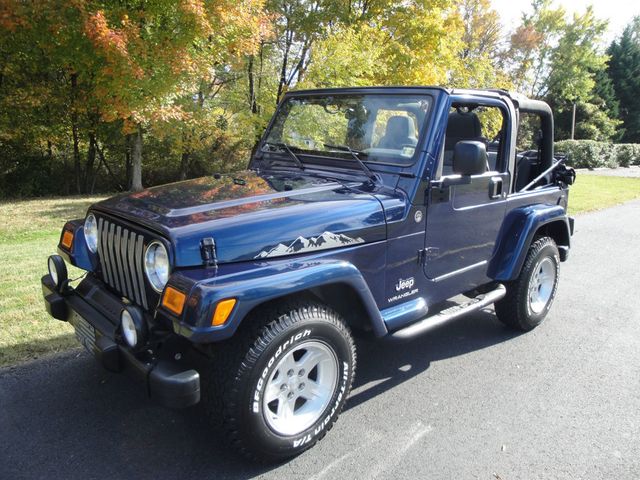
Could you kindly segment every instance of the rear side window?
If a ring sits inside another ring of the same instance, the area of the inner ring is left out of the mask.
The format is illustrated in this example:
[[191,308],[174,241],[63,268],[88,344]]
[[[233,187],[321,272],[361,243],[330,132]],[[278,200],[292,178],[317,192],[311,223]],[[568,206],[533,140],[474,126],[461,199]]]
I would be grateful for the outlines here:
[[538,151],[538,143],[542,136],[541,125],[541,120],[539,116],[535,114],[520,112],[516,143],[517,152],[522,153],[528,151]]
[[516,151],[515,174],[514,191],[517,192],[521,190],[533,180],[534,180],[543,168],[539,154],[540,143],[542,139],[541,119],[539,115],[520,111],[518,128],[516,140]]

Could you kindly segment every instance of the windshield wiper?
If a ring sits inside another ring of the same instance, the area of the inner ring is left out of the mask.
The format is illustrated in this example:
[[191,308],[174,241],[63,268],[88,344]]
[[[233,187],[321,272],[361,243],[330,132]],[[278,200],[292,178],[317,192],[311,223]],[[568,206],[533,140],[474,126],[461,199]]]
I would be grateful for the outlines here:
[[305,170],[305,166],[301,159],[294,153],[288,144],[279,142],[270,142],[266,141],[268,142],[264,142],[264,145],[274,146],[282,149],[286,151],[296,164],[301,170]]
[[376,176],[366,165],[359,157],[359,155],[366,155],[366,153],[361,151],[355,150],[350,147],[346,145],[336,145],[328,144],[324,143],[323,145],[327,148],[350,153],[353,158],[368,177],[371,181],[372,180],[374,183],[378,181]]

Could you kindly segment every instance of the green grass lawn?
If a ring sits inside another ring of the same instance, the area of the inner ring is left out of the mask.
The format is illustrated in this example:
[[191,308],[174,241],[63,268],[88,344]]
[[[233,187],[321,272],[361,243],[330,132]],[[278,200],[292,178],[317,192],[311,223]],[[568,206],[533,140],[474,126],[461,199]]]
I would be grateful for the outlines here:
[[640,178],[631,178],[588,175],[578,175],[575,184],[571,187],[569,197],[569,213],[572,215],[601,209],[640,197]]
[[[76,345],[72,328],[66,323],[54,320],[46,314],[41,294],[40,279],[47,271],[46,258],[55,252],[62,227],[67,220],[84,217],[88,206],[100,198],[68,197],[0,203],[0,366],[10,365],[48,353],[64,350]],[[69,268],[70,278],[79,275],[80,270]]]
[[[54,352],[65,350],[77,345],[71,328],[68,324],[54,320],[46,314],[41,296],[40,277],[47,272],[46,259],[51,253],[55,253],[61,229],[66,220],[83,217],[89,205],[100,198],[70,197],[0,203],[0,299],[0,366],[6,366]],[[571,215],[604,208],[635,198],[640,198],[640,179],[582,175],[578,177],[576,184],[571,189],[569,207]],[[70,268],[70,274],[72,278],[81,272]]]

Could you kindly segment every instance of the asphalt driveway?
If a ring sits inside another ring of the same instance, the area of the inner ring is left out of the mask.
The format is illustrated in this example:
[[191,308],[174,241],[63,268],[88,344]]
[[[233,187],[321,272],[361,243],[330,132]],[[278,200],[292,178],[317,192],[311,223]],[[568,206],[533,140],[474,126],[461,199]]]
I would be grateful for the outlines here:
[[488,309],[401,345],[359,341],[359,369],[355,388],[337,425],[318,446],[284,465],[268,467],[251,465],[227,450],[224,435],[206,428],[198,407],[185,411],[167,411],[148,402],[138,385],[124,377],[105,373],[80,349],[64,355],[0,371],[0,479],[29,478],[217,478],[372,479],[376,478],[427,479],[640,479],[640,201],[613,208],[577,217],[572,258],[562,266],[559,293],[547,322],[533,332],[518,336],[500,325]]

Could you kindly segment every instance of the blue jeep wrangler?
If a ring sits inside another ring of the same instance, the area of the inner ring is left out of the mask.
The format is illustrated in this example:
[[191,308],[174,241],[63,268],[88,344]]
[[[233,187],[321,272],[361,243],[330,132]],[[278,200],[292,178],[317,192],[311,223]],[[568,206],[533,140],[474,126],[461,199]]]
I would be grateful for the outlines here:
[[[553,115],[547,104],[497,90],[476,91],[423,87],[329,89],[291,92],[284,97],[244,172],[205,177],[118,196],[92,205],[84,219],[67,222],[41,283],[48,314],[73,325],[78,339],[109,371],[127,371],[140,379],[150,396],[169,407],[186,407],[202,402],[209,417],[224,424],[231,443],[250,457],[271,461],[291,457],[316,444],[334,424],[348,396],[357,366],[352,331],[380,337],[411,338],[455,318],[494,304],[498,319],[508,326],[527,331],[542,323],[556,295],[560,262],[567,260],[574,221],[567,216],[568,188],[576,174],[553,155]],[[87,271],[83,279],[73,287],[67,275],[66,262]]]

